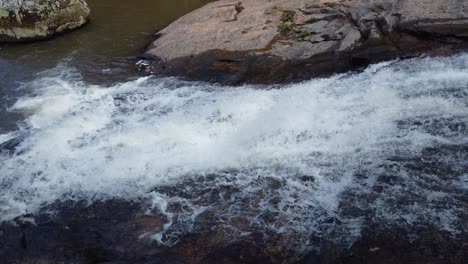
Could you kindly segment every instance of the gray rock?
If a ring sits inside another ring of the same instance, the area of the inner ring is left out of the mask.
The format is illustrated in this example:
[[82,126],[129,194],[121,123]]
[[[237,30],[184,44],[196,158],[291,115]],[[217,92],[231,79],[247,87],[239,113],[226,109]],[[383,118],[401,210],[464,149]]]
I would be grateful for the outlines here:
[[320,33],[318,32],[323,32],[327,26],[328,26],[329,22],[325,20],[321,20],[311,24],[307,24],[301,28],[309,30],[311,32]]
[[354,46],[358,44],[361,39],[362,36],[359,30],[353,26],[348,26],[344,32],[346,32],[346,33],[343,39],[340,44],[339,48],[337,49],[340,51],[346,51],[351,50]]

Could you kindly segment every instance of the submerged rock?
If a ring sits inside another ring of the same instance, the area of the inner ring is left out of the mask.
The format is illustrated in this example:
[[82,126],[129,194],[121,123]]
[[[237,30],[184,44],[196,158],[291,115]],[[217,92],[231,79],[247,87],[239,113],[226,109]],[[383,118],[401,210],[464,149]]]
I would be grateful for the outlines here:
[[[261,188],[246,196],[245,189],[232,186],[219,175],[207,175],[194,179],[182,180],[175,185],[159,186],[153,190],[154,197],[131,200],[117,198],[90,203],[85,200],[72,201],[64,200],[46,206],[37,214],[20,216],[10,221],[0,223],[0,258],[9,263],[92,263],[172,264],[179,263],[193,264],[206,263],[286,263],[297,264],[404,263],[465,264],[468,251],[468,216],[466,194],[462,186],[444,184],[440,182],[458,182],[468,167],[460,161],[466,160],[468,153],[468,145],[443,145],[424,149],[419,155],[391,157],[396,168],[405,169],[418,185],[442,193],[452,193],[452,197],[445,201],[428,201],[420,197],[421,189],[414,185],[401,196],[393,191],[413,184],[393,175],[391,171],[384,171],[377,179],[372,192],[346,192],[340,201],[336,216],[331,215],[318,226],[312,225],[298,232],[285,228],[280,232],[269,227],[286,227],[289,223],[274,208],[280,201],[286,182],[273,177],[258,180],[253,185],[258,184]],[[433,205],[442,212],[451,207],[460,209],[458,220],[453,221],[454,229],[444,225],[452,220],[441,218],[439,223],[433,223],[408,212],[405,203],[419,211]],[[360,220],[362,229],[352,239],[346,230],[347,219]],[[421,126],[428,129],[437,129],[439,122],[454,122],[449,120],[437,120],[435,126],[423,123],[401,122],[401,126]],[[389,197],[377,210],[365,207],[382,198],[378,196]],[[378,215],[380,211],[397,213],[388,220]],[[312,176],[297,176],[301,181],[306,180],[313,184]],[[268,200],[268,211],[260,211]],[[455,157],[457,161],[446,160],[440,157]],[[167,203],[161,203],[160,198],[166,198]],[[225,185],[212,184],[218,180]],[[309,233],[313,228],[318,228],[316,232]]]
[[88,20],[90,10],[84,0],[6,0],[0,2],[0,42],[19,42],[45,39],[57,34],[63,33],[67,31],[75,29],[85,24]]
[[158,74],[186,76],[190,79],[196,79],[233,84],[247,83],[273,83],[297,81],[320,75],[345,71],[383,60],[419,56],[425,53],[444,55],[466,47],[465,40],[468,35],[468,2],[461,0],[429,0],[417,1],[405,0],[394,2],[379,0],[351,0],[347,1],[329,0],[276,0],[268,1],[246,0],[221,0],[207,5],[181,18],[156,34],[157,38],[148,48],[143,56],[153,61],[149,70]]
[[[8,263],[78,263],[83,264],[94,263],[171,264],[180,263],[188,264],[211,263],[215,264],[248,263],[336,264],[345,263],[407,263],[462,264],[466,259],[468,241],[465,235],[455,237],[436,227],[424,225],[411,225],[405,226],[376,224],[368,226],[350,248],[323,237],[312,237],[311,241],[317,245],[320,249],[299,253],[289,246],[297,242],[288,233],[271,235],[255,231],[232,240],[234,228],[218,223],[212,212],[201,215],[197,220],[197,227],[192,233],[179,237],[178,243],[172,246],[158,244],[151,235],[162,230],[167,221],[163,214],[149,214],[146,209],[148,204],[143,201],[135,202],[120,200],[110,200],[89,205],[85,203],[57,203],[49,209],[50,213],[43,213],[32,218],[23,217],[8,223],[0,223],[0,257]],[[226,225],[241,225],[239,219],[231,219]]]

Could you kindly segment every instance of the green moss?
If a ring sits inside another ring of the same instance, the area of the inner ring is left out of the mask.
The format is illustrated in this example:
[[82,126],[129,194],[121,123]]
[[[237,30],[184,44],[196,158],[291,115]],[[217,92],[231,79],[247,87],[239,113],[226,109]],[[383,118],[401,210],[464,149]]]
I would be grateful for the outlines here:
[[308,37],[312,35],[313,33],[306,29],[302,30],[299,34],[299,37],[303,39]]
[[288,21],[284,22],[282,22],[278,27],[281,32],[285,33],[289,33],[293,31],[293,26],[292,22]]

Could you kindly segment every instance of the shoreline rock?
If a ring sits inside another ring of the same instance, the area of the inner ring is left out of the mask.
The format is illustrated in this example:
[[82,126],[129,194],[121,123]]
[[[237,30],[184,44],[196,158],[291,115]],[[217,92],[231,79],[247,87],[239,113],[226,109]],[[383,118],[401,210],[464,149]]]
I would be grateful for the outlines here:
[[48,39],[55,35],[60,34],[79,28],[88,22],[90,11],[85,0],[40,0],[36,1],[26,0],[9,0],[4,2],[0,3],[0,43],[6,43],[25,42]]
[[432,55],[450,55],[467,47],[468,27],[468,2],[460,0],[426,0],[417,2],[406,0],[391,3],[381,0],[320,0],[292,1],[221,0],[209,4],[184,16],[156,34],[156,39],[149,46],[142,56],[150,62],[147,70],[155,74],[183,76],[189,79],[232,84],[255,83],[268,84],[293,82],[324,75],[358,69],[371,63],[400,58],[417,57],[425,54]]

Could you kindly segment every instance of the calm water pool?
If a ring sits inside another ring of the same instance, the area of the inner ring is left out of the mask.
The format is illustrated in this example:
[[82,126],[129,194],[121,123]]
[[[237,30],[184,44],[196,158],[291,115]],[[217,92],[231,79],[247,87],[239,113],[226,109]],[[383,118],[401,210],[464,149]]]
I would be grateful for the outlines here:
[[91,22],[82,29],[48,41],[30,44],[14,45],[0,45],[0,132],[16,129],[15,123],[21,118],[17,114],[6,111],[25,91],[17,88],[24,82],[37,78],[36,74],[43,71],[54,67],[61,62],[77,69],[87,82],[95,84],[107,84],[131,78],[136,76],[135,59],[138,54],[150,40],[152,33],[168,24],[184,14],[211,1],[204,0],[87,0],[92,10]]

